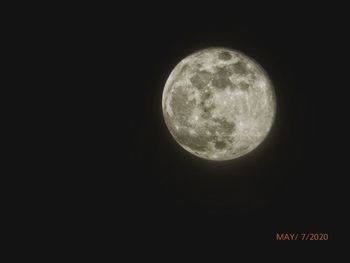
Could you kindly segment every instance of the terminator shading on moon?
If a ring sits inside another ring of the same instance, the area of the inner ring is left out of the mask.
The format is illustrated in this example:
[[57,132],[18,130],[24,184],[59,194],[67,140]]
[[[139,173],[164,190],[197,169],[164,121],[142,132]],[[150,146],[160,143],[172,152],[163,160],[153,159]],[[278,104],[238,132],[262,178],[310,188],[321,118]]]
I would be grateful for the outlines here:
[[201,158],[218,161],[235,159],[252,151],[263,141],[271,129],[276,113],[276,99],[273,86],[267,74],[257,62],[241,52],[225,48],[208,48],[196,52],[183,59],[173,70],[167,80],[163,91],[162,106],[165,122],[174,139],[187,151]]

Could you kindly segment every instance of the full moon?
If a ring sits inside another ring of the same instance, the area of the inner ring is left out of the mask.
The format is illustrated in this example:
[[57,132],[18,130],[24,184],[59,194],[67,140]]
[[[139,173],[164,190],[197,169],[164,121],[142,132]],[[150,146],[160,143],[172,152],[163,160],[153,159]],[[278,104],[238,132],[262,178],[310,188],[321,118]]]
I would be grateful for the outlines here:
[[201,158],[218,161],[235,159],[252,151],[265,139],[270,130],[275,118],[276,108],[276,98],[273,86],[269,77],[262,67],[254,60],[241,52],[226,48],[207,48],[191,54],[178,63],[169,76],[164,87],[162,99],[162,107],[165,123],[174,139],[187,151]]

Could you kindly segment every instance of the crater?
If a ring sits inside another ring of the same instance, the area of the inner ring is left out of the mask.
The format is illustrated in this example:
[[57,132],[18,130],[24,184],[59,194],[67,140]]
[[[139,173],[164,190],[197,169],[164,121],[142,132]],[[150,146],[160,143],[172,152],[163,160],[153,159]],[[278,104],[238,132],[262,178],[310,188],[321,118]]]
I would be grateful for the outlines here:
[[240,61],[232,65],[233,67],[233,71],[237,74],[241,75],[245,75],[248,74],[248,70],[246,64],[242,62],[240,62]]
[[226,67],[221,67],[223,68],[218,68],[216,73],[212,82],[213,86],[214,86],[221,89],[231,85],[232,83],[228,77],[232,75],[232,71],[230,70]]
[[176,87],[173,93],[172,98],[170,104],[171,107],[176,119],[181,123],[183,124],[187,123],[187,119],[191,114],[196,104],[196,102],[193,98],[193,100],[189,100],[188,97],[188,92],[184,87],[180,86]]
[[228,122],[226,119],[222,118],[216,118],[212,119],[218,124],[218,126],[217,130],[221,133],[225,135],[229,135],[232,134],[235,128],[235,123],[233,122]]
[[224,141],[218,141],[216,142],[215,143],[215,147],[216,149],[220,149],[220,150],[225,148],[226,144]]
[[186,72],[187,70],[188,72],[189,67],[190,66],[186,64],[184,65],[183,65],[179,72],[179,76],[184,77],[184,76]]
[[191,135],[188,131],[184,131],[186,132],[177,133],[176,139],[182,144],[189,147],[190,148],[195,151],[205,151],[207,147],[208,141],[208,137],[204,135]]
[[232,57],[232,56],[229,52],[225,51],[224,51],[220,53],[219,53],[218,57],[221,61],[222,60],[226,61],[231,59]]
[[249,84],[245,82],[242,82],[239,84],[239,88],[244,91],[247,91],[249,88]]
[[245,151],[249,149],[249,145],[241,145],[243,146],[240,146],[236,149],[238,154],[239,153],[240,153]]
[[202,112],[201,117],[205,119],[209,119],[212,115],[212,110],[216,107],[213,104],[209,106],[208,105],[204,105],[204,104],[205,103],[201,102],[200,106],[202,110]]
[[212,77],[212,75],[210,72],[203,70],[202,71],[198,71],[192,76],[190,80],[193,86],[199,89],[201,89],[205,87],[210,81]]
[[202,92],[200,96],[201,96],[201,100],[204,101],[208,99],[213,95],[211,91],[209,90],[204,90],[206,91]]
[[218,130],[218,126],[216,125],[212,125],[208,123],[207,122],[204,126],[206,132],[207,130],[211,135],[212,133],[211,139],[215,139],[215,134]]

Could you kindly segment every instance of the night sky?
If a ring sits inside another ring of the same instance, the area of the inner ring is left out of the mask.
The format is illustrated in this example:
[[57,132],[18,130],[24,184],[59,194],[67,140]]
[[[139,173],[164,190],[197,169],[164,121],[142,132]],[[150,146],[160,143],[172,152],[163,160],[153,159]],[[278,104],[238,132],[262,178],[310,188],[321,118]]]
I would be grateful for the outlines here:
[[[140,11],[125,18],[101,15],[90,23],[91,35],[87,29],[91,47],[99,47],[93,53],[93,60],[100,73],[96,81],[101,87],[88,89],[93,100],[88,102],[92,120],[91,130],[98,134],[92,146],[98,150],[98,159],[87,177],[92,187],[90,201],[98,200],[96,208],[110,225],[122,219],[121,227],[127,231],[131,242],[136,239],[140,247],[151,242],[150,237],[158,244],[170,242],[191,244],[201,242],[209,244],[215,240],[227,240],[228,244],[244,241],[275,242],[276,233],[328,233],[335,241],[343,235],[337,228],[342,217],[344,193],[339,188],[345,175],[341,168],[347,156],[341,154],[344,118],[337,112],[343,112],[341,100],[349,86],[343,82],[346,72],[344,32],[343,18],[334,12],[332,20],[323,13],[301,8],[263,11],[251,10],[248,17],[242,14],[229,16],[226,10],[224,16],[192,15],[187,12],[179,13],[144,12]],[[277,98],[277,109],[275,122],[266,140],[254,151],[242,157],[229,161],[217,162],[200,159],[181,148],[171,136],[163,119],[161,103],[163,90],[167,77],[178,62],[196,50],[213,46],[223,46],[241,51],[253,58],[267,71],[274,85]]]

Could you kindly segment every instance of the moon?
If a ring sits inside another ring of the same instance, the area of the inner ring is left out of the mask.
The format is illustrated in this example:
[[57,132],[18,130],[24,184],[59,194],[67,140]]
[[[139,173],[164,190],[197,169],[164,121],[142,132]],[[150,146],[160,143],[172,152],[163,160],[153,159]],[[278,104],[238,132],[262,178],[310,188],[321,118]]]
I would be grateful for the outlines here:
[[272,126],[276,113],[276,96],[271,80],[262,67],[254,60],[241,52],[227,48],[215,47],[200,50],[191,54],[178,63],[172,71],[167,80],[163,91],[162,102],[162,109],[165,122],[173,138],[187,151],[201,158],[218,161],[235,159],[253,151],[267,136]]

